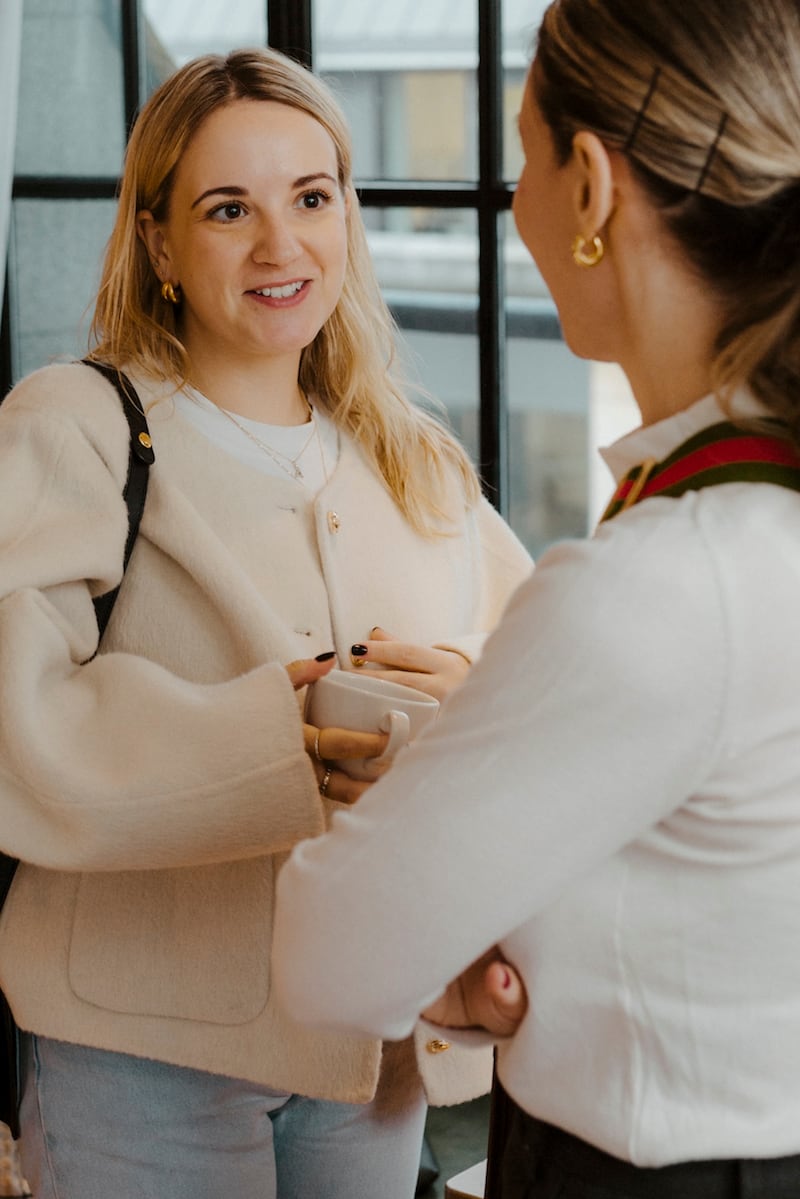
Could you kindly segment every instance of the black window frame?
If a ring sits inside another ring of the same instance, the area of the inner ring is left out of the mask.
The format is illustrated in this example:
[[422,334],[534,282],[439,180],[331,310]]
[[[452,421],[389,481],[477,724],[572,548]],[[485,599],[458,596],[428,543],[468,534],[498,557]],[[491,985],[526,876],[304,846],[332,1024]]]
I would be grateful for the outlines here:
[[[513,199],[514,186],[503,178],[503,131],[502,0],[476,0],[478,23],[478,179],[472,182],[356,180],[357,190],[363,207],[461,208],[475,212],[478,232],[478,298],[476,306],[464,305],[456,315],[457,330],[477,335],[479,366],[478,464],[485,492],[500,511],[507,516],[509,497],[508,395],[506,369],[506,339],[509,329],[504,266],[503,224]],[[313,0],[266,0],[268,43],[313,68]],[[125,119],[128,132],[147,92],[141,0],[120,0]],[[11,199],[104,200],[116,198],[117,177],[15,176]],[[0,329],[0,396],[5,395],[12,383],[12,359],[9,280],[7,275]],[[560,337],[557,319],[547,313],[515,319],[511,312],[511,322],[528,335],[547,338]],[[437,329],[400,304],[393,307],[399,326]]]

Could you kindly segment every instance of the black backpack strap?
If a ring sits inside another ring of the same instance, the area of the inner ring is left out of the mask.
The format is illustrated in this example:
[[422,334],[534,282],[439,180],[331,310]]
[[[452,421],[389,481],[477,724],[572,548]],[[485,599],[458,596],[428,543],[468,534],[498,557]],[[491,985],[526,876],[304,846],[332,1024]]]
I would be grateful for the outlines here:
[[[123,493],[128,510],[128,531],[123,560],[123,577],[128,564],[138,532],[146,498],[149,468],[154,461],[154,453],[145,414],[138,396],[131,382],[124,374],[105,364],[84,358],[84,363],[101,373],[117,390],[130,430],[129,459],[128,473]],[[121,585],[121,579],[119,585],[107,593],[94,599],[100,640],[104,633]]]
[[[129,526],[123,561],[123,575],[127,567],[140,524],[147,492],[149,466],[154,462],[154,455],[146,419],[138,395],[126,376],[105,364],[84,359],[86,364],[97,370],[112,383],[119,395],[130,428],[129,467],[123,495],[128,508]],[[119,591],[121,580],[115,589],[94,599],[100,638],[102,637]],[[0,852],[0,911],[11,887],[18,861]]]
[[[102,363],[84,358],[84,363],[98,371],[113,385],[118,394],[129,425],[130,435],[128,472],[123,494],[128,510],[128,530],[123,561],[123,577],[128,564],[138,532],[147,493],[149,469],[155,459],[146,418],[139,398],[129,379],[124,374]],[[0,1119],[9,1126],[14,1137],[19,1137],[18,1103],[19,1099],[19,1085],[17,1063],[16,1029],[12,1013],[4,996],[0,991]],[[100,641],[104,633],[121,585],[121,583],[109,592],[94,599]],[[0,911],[10,890],[18,864],[16,859],[0,853]]]

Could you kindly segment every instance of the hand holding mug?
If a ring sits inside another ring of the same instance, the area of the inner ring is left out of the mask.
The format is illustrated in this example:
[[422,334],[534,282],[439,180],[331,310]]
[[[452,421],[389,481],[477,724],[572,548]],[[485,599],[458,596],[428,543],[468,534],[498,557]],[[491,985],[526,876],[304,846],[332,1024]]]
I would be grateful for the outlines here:
[[[388,735],[333,727],[321,729],[305,722],[303,728],[305,749],[312,760],[321,794],[338,802],[349,804],[355,803],[368,788],[371,781],[355,779],[333,766],[333,760],[377,758],[386,753],[389,740]],[[317,681],[333,669],[336,653],[330,652],[313,659],[296,660],[286,665],[285,669],[295,690],[299,690]],[[375,772],[376,778],[382,771],[378,766]]]
[[[437,715],[439,704],[434,698],[413,688],[355,671],[333,670],[310,686],[306,698],[305,721],[319,730],[319,756],[354,778],[373,781],[397,753]],[[329,743],[330,734],[350,730],[355,734],[384,735],[380,757],[370,753],[358,757],[353,752],[332,758],[327,754],[337,752]]]
[[388,768],[389,763],[375,766],[374,777],[369,779],[354,778],[334,763],[342,765],[351,760],[379,759],[386,751],[390,739],[386,734],[362,732],[334,727],[319,728],[315,725],[304,723],[303,727],[305,748],[313,763],[321,794],[340,803],[353,804],[358,800],[381,773]]
[[455,650],[400,641],[379,627],[374,627],[367,642],[354,645],[351,650],[351,660],[356,669],[367,665],[371,676],[414,688],[427,694],[440,702],[466,679],[471,664],[465,655]]

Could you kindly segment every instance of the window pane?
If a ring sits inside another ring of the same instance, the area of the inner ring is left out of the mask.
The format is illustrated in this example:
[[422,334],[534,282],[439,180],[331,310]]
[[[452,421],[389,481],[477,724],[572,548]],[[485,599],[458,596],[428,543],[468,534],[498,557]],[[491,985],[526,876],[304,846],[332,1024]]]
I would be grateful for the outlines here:
[[263,46],[267,43],[266,0],[237,0],[233,3],[220,0],[214,3],[199,3],[195,0],[144,0],[143,6],[148,25],[147,54],[151,85],[162,80],[176,67],[197,56],[208,53],[225,53],[233,49],[258,45]]
[[477,4],[427,5],[343,5],[340,0],[317,0],[314,9],[314,68],[330,82],[342,102],[354,135],[356,177],[362,179],[475,179],[477,172]]
[[503,76],[503,174],[506,179],[514,181],[518,178],[522,164],[522,156],[517,124],[524,84],[534,47],[535,32],[549,0],[504,0],[502,11]]
[[571,354],[562,341],[511,336],[508,343],[509,426],[510,442],[510,523],[532,554],[537,557],[548,544],[566,537],[585,535],[587,530],[588,486],[587,454],[589,366]]
[[561,340],[556,311],[541,276],[517,234],[512,215],[507,213],[505,250],[508,290],[508,365],[510,441],[510,523],[535,557],[553,542],[567,537],[584,536],[594,527],[612,491],[611,477],[596,449],[623,435],[638,423],[638,415],[625,377],[617,366],[588,362],[576,357]]
[[512,526],[535,557],[549,544],[564,537],[585,535],[587,528],[588,365],[572,355],[561,340],[556,314],[540,275],[517,234],[511,214],[506,214],[505,252],[508,288],[508,352],[510,487],[509,517]]
[[27,200],[14,202],[9,250],[9,269],[12,355],[12,372],[15,379],[56,358],[77,358],[85,354],[92,305],[99,280],[101,258],[113,223],[115,212],[115,201],[62,201]]
[[125,126],[119,5],[105,0],[76,0],[58,5],[50,0],[26,0],[23,9],[23,30],[15,173],[31,175],[117,175],[124,147]]
[[430,210],[371,210],[365,213],[375,268],[385,297],[403,333],[402,359],[408,375],[447,408],[450,423],[474,459],[477,455],[478,359],[476,328],[477,290],[477,243],[475,214],[461,213],[464,231],[457,233],[412,232],[416,228],[435,226],[437,213]]

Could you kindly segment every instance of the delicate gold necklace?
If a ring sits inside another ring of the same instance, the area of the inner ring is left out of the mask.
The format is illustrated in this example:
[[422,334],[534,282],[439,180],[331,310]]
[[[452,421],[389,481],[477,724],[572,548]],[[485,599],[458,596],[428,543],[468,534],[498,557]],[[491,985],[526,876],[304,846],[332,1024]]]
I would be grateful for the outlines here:
[[226,409],[219,407],[219,411],[231,421],[236,427],[265,453],[282,470],[295,480],[299,480],[305,478],[303,472],[299,465],[299,460],[308,448],[317,432],[317,428],[312,405],[308,399],[304,397],[307,405],[311,427],[310,434],[297,454],[293,458],[287,455],[265,443]]

